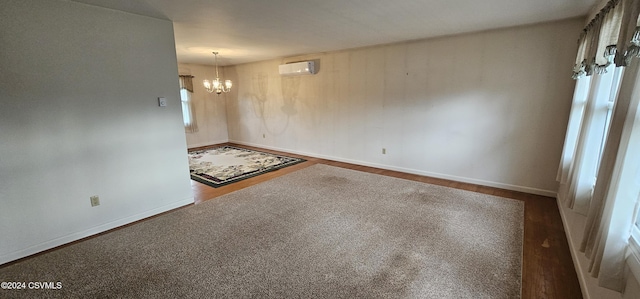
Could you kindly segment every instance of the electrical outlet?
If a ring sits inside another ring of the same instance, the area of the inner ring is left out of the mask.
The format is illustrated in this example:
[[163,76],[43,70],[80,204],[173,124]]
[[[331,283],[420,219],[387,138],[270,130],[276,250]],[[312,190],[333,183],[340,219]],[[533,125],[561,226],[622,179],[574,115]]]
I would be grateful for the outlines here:
[[158,105],[161,107],[166,107],[167,105],[167,101],[165,97],[158,97]]
[[382,148],[382,154],[386,154],[386,148]]
[[94,207],[100,205],[100,201],[98,196],[96,194],[95,196],[91,196],[90,198],[91,206]]

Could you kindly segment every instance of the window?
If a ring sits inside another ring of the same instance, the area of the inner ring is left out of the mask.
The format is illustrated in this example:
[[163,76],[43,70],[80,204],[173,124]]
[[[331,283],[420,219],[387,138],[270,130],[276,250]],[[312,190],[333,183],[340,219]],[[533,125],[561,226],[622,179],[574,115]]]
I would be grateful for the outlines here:
[[602,125],[602,136],[599,149],[598,160],[596,167],[598,169],[601,161],[605,146],[608,133],[611,123],[611,119],[614,106],[620,87],[623,71],[624,73],[624,68],[620,67],[615,67],[611,65],[608,70],[611,75],[605,78],[605,83],[606,85],[602,87],[609,90],[608,100],[606,102],[606,112],[604,112],[604,122]]
[[635,221],[635,227],[633,230],[632,235],[640,244],[640,217],[638,216],[640,213],[640,193],[639,196],[639,200],[638,198],[636,204]]
[[183,88],[180,91],[181,101],[182,105],[183,119],[185,127],[185,128],[191,126],[193,122],[192,119],[191,110],[190,106],[191,100],[190,92]]
[[[638,172],[635,178],[636,192],[637,194],[635,206],[634,220],[634,224],[636,224],[632,227],[631,236],[629,242],[628,259],[627,257],[628,264],[631,270],[634,274],[636,278],[640,279],[640,186],[640,172]],[[637,157],[639,161],[640,157]]]
[[[640,217],[638,217],[638,215],[640,212],[640,205],[637,203],[640,203],[640,198],[637,201],[636,207],[635,218],[636,218],[635,223],[635,231],[638,233],[640,233]],[[636,236],[639,237],[638,241],[639,240],[640,242],[640,234]],[[640,197],[640,193],[639,196]]]
[[[640,79],[640,66],[635,60],[633,65],[625,67],[610,68],[606,74],[594,74],[587,87],[581,80],[576,86],[576,95],[581,95],[583,91],[587,90],[586,103],[581,121],[577,121],[583,105],[581,98],[574,96],[572,112],[576,111],[576,121],[569,125],[579,125],[579,136],[575,144],[565,144],[565,150],[569,151],[575,148],[572,164],[563,162],[560,166],[569,165],[568,169],[561,169],[569,174],[566,182],[562,181],[559,196],[572,211],[586,216],[584,235],[580,246],[584,249],[591,275],[597,275],[599,285],[616,290],[623,290],[625,261],[640,274],[640,221],[639,217],[640,175]],[[573,132],[570,126],[566,134]]]
[[[614,210],[620,213],[613,213],[611,217],[614,221],[622,218],[629,217],[629,222],[632,224],[630,229],[621,227],[620,230],[625,230],[613,235],[619,235],[621,240],[628,241],[628,247],[626,252],[627,262],[628,265],[636,277],[640,279],[640,153],[640,104],[638,100],[640,81],[640,76],[636,75],[636,79],[633,82],[634,87],[631,92],[628,88],[619,92],[622,98],[630,98],[629,110],[627,111],[619,149],[616,156],[619,161],[620,166],[619,171],[619,178],[614,180],[613,188],[617,189],[616,196],[614,203]],[[625,78],[625,81],[631,81],[630,78]]]
[[193,76],[189,75],[179,75],[180,90],[180,94],[182,106],[183,118],[186,133],[193,133],[198,131],[195,115],[195,109],[194,104],[192,100],[191,95],[193,91],[193,87],[192,80]]
[[[640,244],[640,168],[635,177],[635,182],[634,186],[631,186],[637,195],[635,199],[635,204],[634,223],[634,227],[632,230],[632,236],[636,241],[636,245]],[[640,164],[640,157],[636,157],[636,164]],[[640,247],[638,247],[636,252],[640,253]],[[637,134],[639,132],[633,132]]]
[[[566,181],[561,180],[559,196],[573,212],[580,213],[587,211],[584,223],[576,225],[584,230],[580,247],[589,263],[585,270],[597,278],[597,285],[621,292],[625,287],[625,259],[635,268],[634,273],[639,278],[640,269],[638,244],[640,224],[638,218],[638,200],[640,192],[640,108],[640,66],[636,58],[639,32],[637,25],[638,19],[637,1],[608,1],[583,30],[579,38],[578,52],[574,69],[574,79],[585,75],[593,77],[588,93],[588,98],[578,140],[575,146],[575,154],[570,162],[564,160],[571,154],[564,154],[560,170],[569,174]],[[619,68],[613,70],[605,70],[613,64]],[[567,151],[573,148],[574,144],[564,145]],[[574,98],[574,106],[578,112],[577,104]],[[623,66],[625,74],[621,81]],[[566,140],[573,140],[568,134]],[[565,225],[570,229],[574,225]],[[578,273],[582,277],[587,273]]]
[[[576,91],[565,142],[564,157],[561,166],[564,167],[560,182],[572,181],[570,188],[568,205],[577,213],[587,215],[597,180],[597,175],[602,159],[613,112],[614,104],[619,92],[622,80],[624,68],[610,65],[606,73],[590,76],[591,80],[579,79]],[[574,160],[574,164],[579,165],[569,177],[569,159]]]

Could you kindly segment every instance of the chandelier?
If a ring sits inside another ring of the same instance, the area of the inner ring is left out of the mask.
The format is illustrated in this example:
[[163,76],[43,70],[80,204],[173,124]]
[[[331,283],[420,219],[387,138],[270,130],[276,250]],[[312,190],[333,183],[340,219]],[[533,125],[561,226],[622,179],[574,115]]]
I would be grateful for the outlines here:
[[207,91],[207,92],[211,93],[215,92],[217,94],[226,93],[230,91],[232,86],[232,84],[231,80],[224,80],[224,86],[222,83],[220,79],[219,78],[218,70],[217,59],[218,52],[212,52],[214,55],[216,72],[216,76],[215,80],[211,81],[212,80],[203,80],[203,82],[204,86]]

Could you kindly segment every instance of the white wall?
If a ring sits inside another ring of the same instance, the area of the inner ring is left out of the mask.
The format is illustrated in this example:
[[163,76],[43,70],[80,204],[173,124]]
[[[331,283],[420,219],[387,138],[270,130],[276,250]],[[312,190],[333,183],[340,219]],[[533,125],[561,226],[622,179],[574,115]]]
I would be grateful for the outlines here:
[[[0,264],[155,214],[194,202],[190,184],[185,140],[178,89],[176,55],[171,22],[66,1],[48,0],[3,0],[0,14],[0,182]],[[101,206],[91,208],[89,199],[92,195],[100,195]],[[169,103],[167,108],[158,108],[157,97],[166,97]]]
[[[194,76],[193,81],[194,92],[192,94],[192,100],[195,107],[196,120],[198,125],[199,131],[186,134],[187,142],[187,146],[190,148],[209,145],[226,142],[228,141],[226,109],[226,94],[217,95],[216,93],[208,93],[201,82],[206,79],[211,80],[215,78],[215,67],[206,65],[188,64],[178,64],[180,75],[190,75]],[[223,68],[219,68],[221,78],[224,79]]]
[[[570,74],[576,51],[576,38],[583,24],[582,18],[563,21],[345,51],[316,54],[227,67],[226,71],[237,86],[227,104],[229,137],[231,141],[343,161],[546,195],[554,196],[557,190],[555,178],[561,152],[574,84]],[[301,60],[315,60],[320,71],[315,75],[282,78],[277,71],[279,64]]]

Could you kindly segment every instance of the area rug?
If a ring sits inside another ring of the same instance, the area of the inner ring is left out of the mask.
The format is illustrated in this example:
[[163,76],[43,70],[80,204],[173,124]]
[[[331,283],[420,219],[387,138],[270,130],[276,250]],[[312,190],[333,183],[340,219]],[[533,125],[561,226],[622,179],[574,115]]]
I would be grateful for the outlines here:
[[191,177],[192,179],[213,187],[219,187],[267,172],[279,169],[305,161],[304,159],[291,157],[231,146],[220,147],[189,152],[189,161]]
[[185,208],[29,259],[0,269],[0,279],[9,282],[60,282],[61,289],[0,290],[0,298],[377,298],[520,298],[524,203],[520,201],[319,164],[189,207]]

